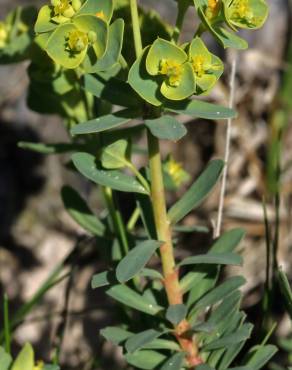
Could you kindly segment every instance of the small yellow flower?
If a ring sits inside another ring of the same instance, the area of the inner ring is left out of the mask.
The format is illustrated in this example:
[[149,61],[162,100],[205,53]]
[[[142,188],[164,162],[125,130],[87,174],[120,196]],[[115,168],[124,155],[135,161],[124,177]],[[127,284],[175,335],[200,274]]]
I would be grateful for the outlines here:
[[253,12],[252,9],[249,4],[249,0],[234,0],[234,1],[232,4],[232,12],[231,17],[235,19],[245,19],[248,21],[252,21],[253,16]]
[[43,361],[39,361],[34,367],[33,370],[42,370],[44,367],[44,362]]
[[164,166],[165,171],[166,171],[172,180],[176,187],[178,187],[184,183],[189,180],[189,175],[183,168],[182,164],[178,162],[171,156],[169,156]]
[[103,20],[107,19],[105,17],[105,15],[103,11],[100,11],[96,13],[96,17],[101,18]]
[[8,36],[8,34],[7,27],[5,23],[4,22],[0,22],[0,48],[6,47],[5,46],[7,42]]
[[210,68],[210,64],[206,57],[200,54],[195,56],[192,59],[192,65],[195,73],[198,77],[202,77]]
[[87,46],[89,42],[88,37],[88,35],[84,32],[77,30],[70,32],[68,38],[68,45],[70,50],[74,52],[80,52],[84,50]]
[[216,17],[218,14],[220,10],[221,2],[221,0],[208,0],[208,3],[205,14],[206,14],[206,17],[210,20]]
[[163,75],[167,76],[167,81],[169,85],[175,87],[179,86],[181,79],[183,69],[182,65],[176,62],[169,60],[163,59],[160,61],[159,72],[162,76]]
[[67,18],[71,18],[75,13],[74,9],[72,5],[72,1],[68,0],[51,0],[52,5],[54,8],[54,12],[55,16],[63,16]]

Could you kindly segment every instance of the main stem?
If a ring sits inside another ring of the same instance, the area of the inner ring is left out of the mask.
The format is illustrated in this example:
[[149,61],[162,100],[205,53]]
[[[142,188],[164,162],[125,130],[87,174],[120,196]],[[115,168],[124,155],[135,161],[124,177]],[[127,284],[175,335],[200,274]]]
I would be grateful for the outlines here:
[[[170,223],[167,216],[167,211],[161,159],[159,141],[148,129],[147,133],[148,137],[148,147],[151,182],[151,197],[158,240],[159,238],[163,243],[160,249],[165,288],[169,304],[172,305],[183,304],[183,296],[179,281],[179,274],[175,262]],[[187,335],[191,325],[184,318],[175,328],[175,335],[183,351],[186,352],[186,360],[191,368],[201,363],[198,353],[198,348],[192,336]],[[137,0],[130,0],[132,20],[136,54],[137,58],[142,54],[142,45],[138,14]]]
[[179,283],[178,274],[175,263],[172,240],[170,224],[167,217],[165,194],[162,173],[162,168],[160,151],[158,138],[154,137],[148,130],[148,143],[149,159],[151,179],[151,196],[157,234],[158,239],[164,242],[160,249],[165,286],[169,304],[173,305],[182,303],[182,294]]

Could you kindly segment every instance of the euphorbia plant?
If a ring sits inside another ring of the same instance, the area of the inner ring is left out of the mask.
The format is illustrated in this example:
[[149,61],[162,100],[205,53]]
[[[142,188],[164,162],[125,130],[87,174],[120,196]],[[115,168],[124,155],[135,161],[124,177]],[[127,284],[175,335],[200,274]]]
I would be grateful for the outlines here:
[[[193,231],[181,224],[185,216],[198,207],[219,181],[225,163],[219,159],[213,159],[199,177],[173,206],[169,207],[166,201],[166,191],[175,190],[190,178],[172,157],[163,159],[160,152],[160,139],[178,142],[187,132],[187,128],[176,118],[181,114],[204,119],[226,119],[236,116],[234,110],[199,100],[196,96],[208,94],[223,73],[223,62],[208,49],[202,38],[204,32],[211,32],[223,47],[246,48],[248,43],[235,34],[239,28],[258,29],[264,22],[269,11],[265,0],[179,0],[177,23],[173,29],[152,13],[148,14],[137,6],[137,1],[89,0],[85,1],[53,0],[40,10],[35,27],[36,38],[31,39],[29,73],[31,78],[29,105],[39,112],[60,113],[66,120],[72,143],[63,145],[22,143],[22,147],[49,153],[71,152],[74,168],[93,183],[98,184],[104,196],[107,213],[105,217],[97,218],[86,203],[75,190],[67,186],[62,189],[62,198],[69,213],[85,230],[96,237],[97,245],[107,250],[103,255],[108,269],[97,273],[92,280],[92,288],[105,287],[107,295],[116,300],[123,310],[119,326],[105,328],[100,332],[106,339],[123,348],[124,357],[129,365],[139,369],[173,369],[227,370],[235,367],[257,370],[263,367],[275,352],[274,346],[262,345],[249,349],[237,361],[237,356],[252,333],[252,325],[245,322],[245,314],[240,311],[241,294],[239,290],[246,280],[241,276],[234,276],[219,283],[221,267],[225,265],[240,265],[243,259],[234,251],[245,234],[242,229],[231,229],[213,241],[206,254],[192,256],[178,260],[175,255],[177,233]],[[194,33],[194,38],[181,45],[179,40],[185,14],[189,6],[194,6],[201,20]],[[147,165],[138,169],[133,162],[133,155],[142,155],[131,145],[138,134],[147,136]],[[137,203],[127,224],[120,210],[117,198],[118,192],[127,192]],[[132,48],[123,49],[124,20],[116,17],[119,13],[132,22],[126,26],[127,43],[133,39]],[[2,36],[2,50],[10,43]],[[143,35],[147,35],[148,44],[143,44]],[[133,120],[137,121],[135,125],[123,126]],[[112,113],[113,105],[121,108]],[[159,26],[159,35],[156,30],[152,25]]]

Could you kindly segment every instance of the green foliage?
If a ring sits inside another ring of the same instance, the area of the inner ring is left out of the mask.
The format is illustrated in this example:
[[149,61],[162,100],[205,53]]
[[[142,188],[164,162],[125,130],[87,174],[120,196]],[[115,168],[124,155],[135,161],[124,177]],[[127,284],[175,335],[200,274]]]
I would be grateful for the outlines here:
[[[266,0],[190,0],[178,1],[178,19],[175,29],[165,23],[157,13],[138,8],[135,0],[52,0],[40,9],[32,32],[36,11],[32,8],[20,8],[10,14],[0,25],[0,62],[4,63],[30,59],[28,104],[31,109],[44,114],[57,114],[64,118],[66,128],[71,135],[70,142],[53,144],[19,143],[19,147],[45,154],[70,153],[72,162],[69,167],[90,181],[91,186],[99,186],[105,199],[106,210],[98,218],[78,192],[69,186],[63,187],[61,194],[64,206],[71,218],[96,240],[105,266],[92,277],[91,287],[95,289],[103,287],[107,295],[119,305],[117,321],[122,325],[102,329],[100,334],[107,340],[122,347],[127,365],[140,369],[180,370],[190,368],[201,370],[256,369],[263,368],[276,351],[275,347],[265,344],[250,349],[247,341],[252,333],[252,325],[246,322],[244,313],[239,310],[242,296],[239,288],[246,282],[242,276],[233,276],[226,279],[221,278],[221,269],[226,265],[242,265],[242,257],[234,251],[245,235],[242,229],[229,230],[211,242],[211,247],[203,252],[176,260],[173,247],[180,247],[180,233],[202,231],[199,225],[186,226],[178,223],[198,208],[219,182],[225,163],[219,159],[212,160],[184,193],[182,187],[190,180],[190,176],[170,154],[161,160],[159,140],[178,142],[187,134],[187,125],[180,123],[180,115],[210,120],[235,118],[236,112],[232,109],[201,100],[198,96],[210,94],[225,69],[222,61],[208,49],[201,36],[206,32],[212,34],[222,46],[243,49],[249,45],[236,34],[239,28],[256,29],[263,25],[268,15]],[[58,370],[58,365],[35,364],[33,348],[27,343],[14,362],[9,354],[0,347],[0,368],[4,370]],[[31,300],[23,306],[11,323],[12,330],[58,280],[59,275],[70,256],[52,274]],[[193,4],[201,21],[194,37],[182,45],[178,41],[185,12]],[[127,192],[137,203],[129,220],[125,220],[117,200],[117,192]],[[172,205],[166,204],[165,190],[172,192],[180,189],[181,198]],[[148,162],[144,158],[147,151],[135,144],[135,139],[148,134]],[[279,277],[284,296],[289,301],[291,294],[285,277],[280,273]],[[243,347],[247,348],[246,356],[237,357]]]

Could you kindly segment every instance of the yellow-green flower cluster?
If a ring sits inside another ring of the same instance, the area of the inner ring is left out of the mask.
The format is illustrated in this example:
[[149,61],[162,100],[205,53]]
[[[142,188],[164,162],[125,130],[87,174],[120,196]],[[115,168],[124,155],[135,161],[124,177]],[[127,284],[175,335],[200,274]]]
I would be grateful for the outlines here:
[[105,2],[101,0],[88,0],[84,1],[78,0],[51,0],[51,4],[43,6],[40,10],[35,27],[38,37],[43,39],[43,48],[54,62],[68,69],[75,69],[81,65],[89,72],[94,69],[97,63],[105,53],[108,41],[109,25],[113,10],[113,5],[112,0]]

